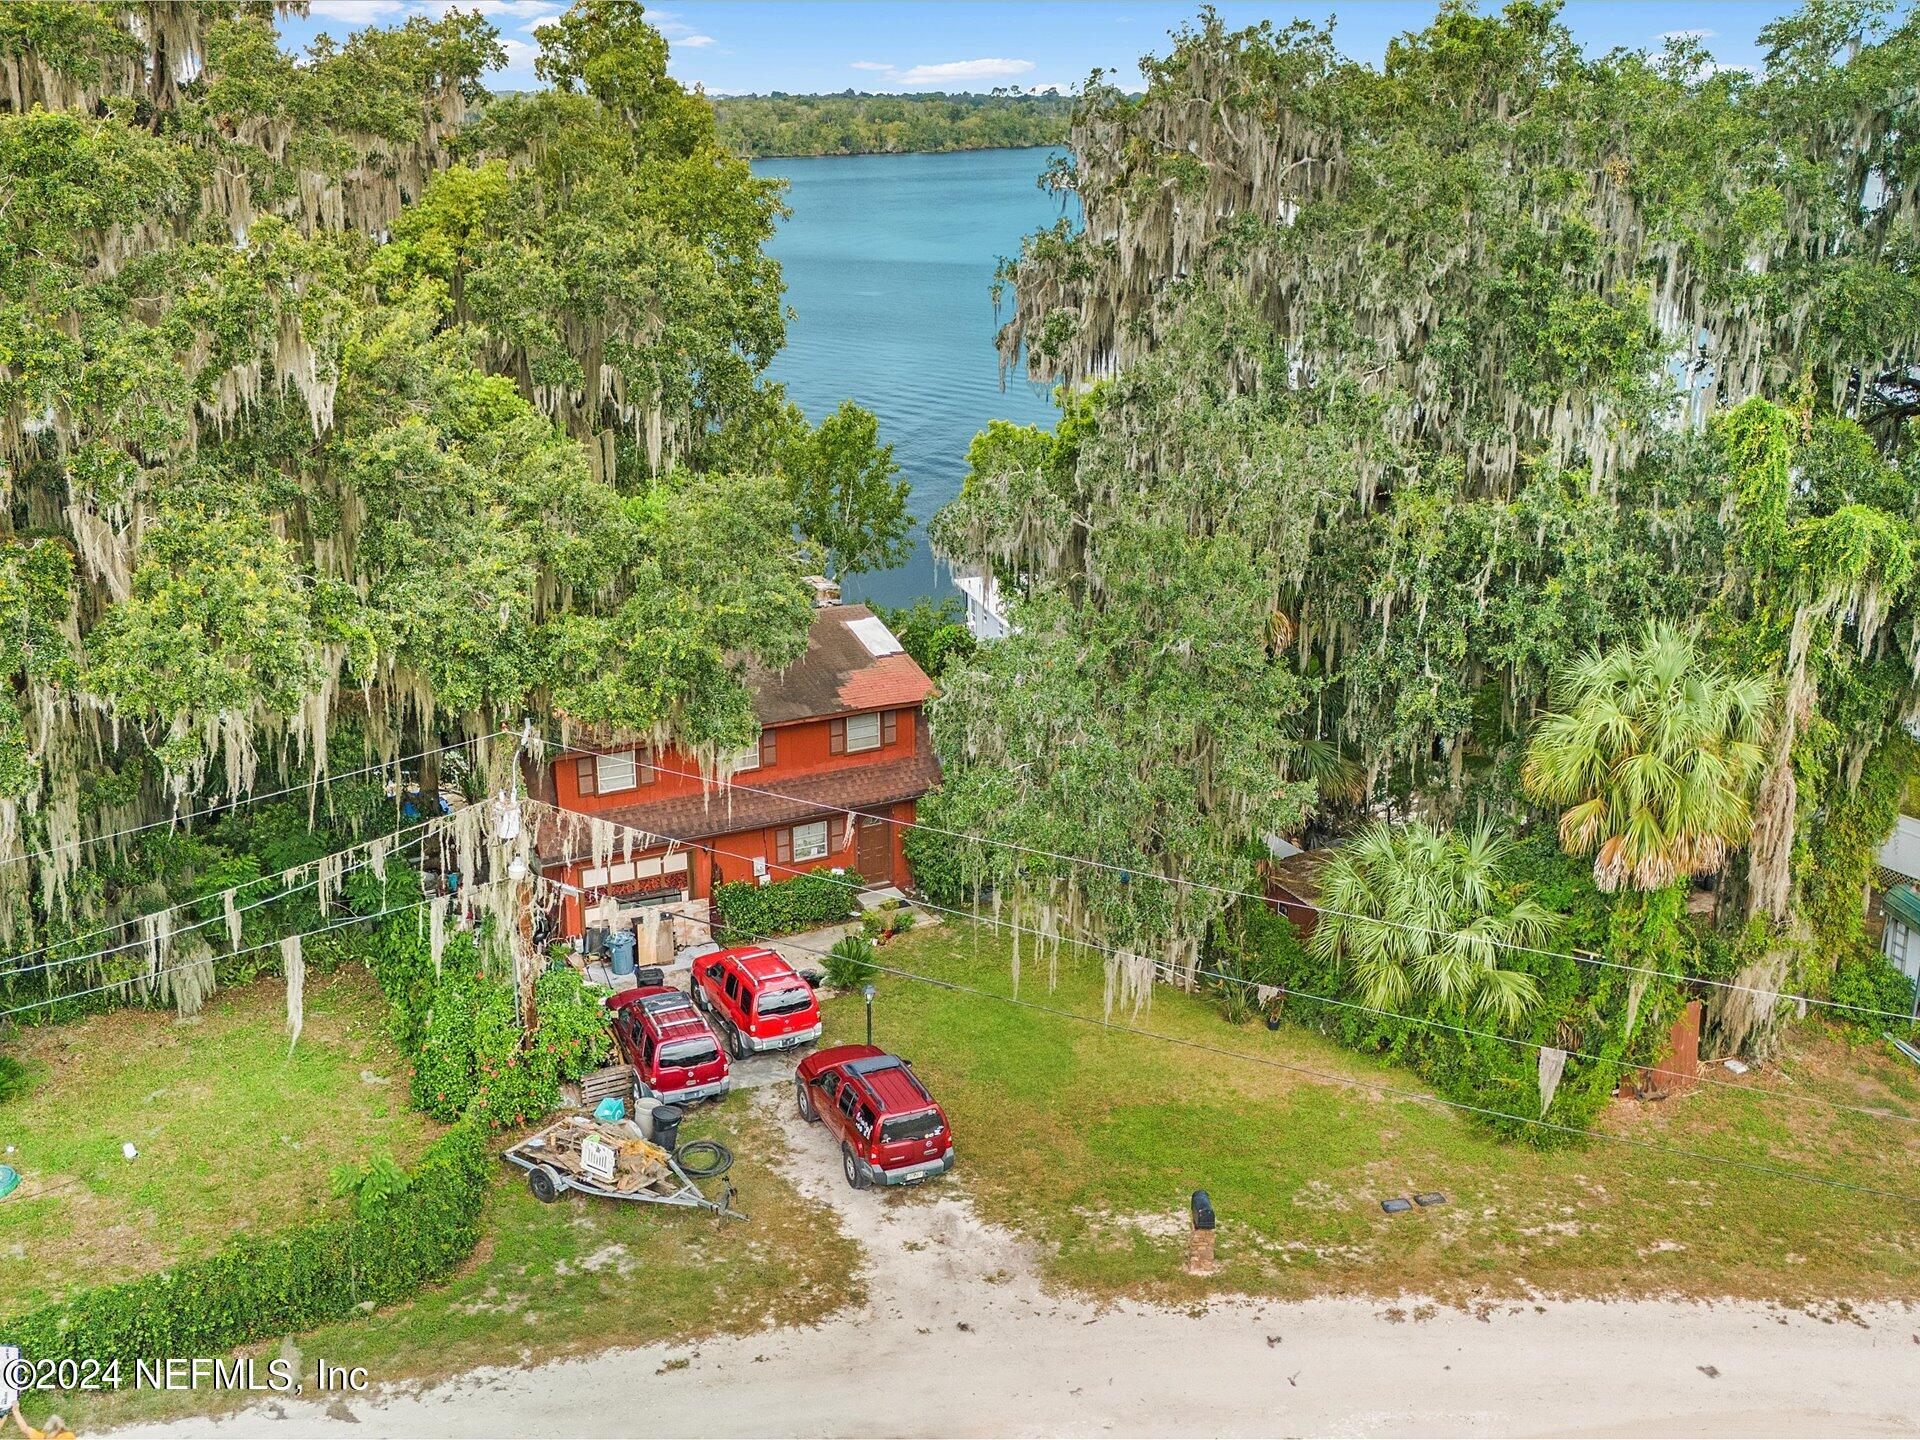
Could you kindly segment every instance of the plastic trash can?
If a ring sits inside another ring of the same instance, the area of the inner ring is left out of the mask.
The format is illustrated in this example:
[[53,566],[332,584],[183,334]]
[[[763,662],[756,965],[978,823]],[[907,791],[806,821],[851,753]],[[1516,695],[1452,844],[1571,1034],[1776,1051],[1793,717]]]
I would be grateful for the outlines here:
[[663,1104],[656,1107],[652,1113],[653,1142],[670,1153],[676,1149],[678,1142],[678,1133],[684,1112],[677,1105]]
[[629,930],[621,930],[608,934],[606,947],[611,973],[617,977],[630,977],[636,972],[636,942],[634,934]]

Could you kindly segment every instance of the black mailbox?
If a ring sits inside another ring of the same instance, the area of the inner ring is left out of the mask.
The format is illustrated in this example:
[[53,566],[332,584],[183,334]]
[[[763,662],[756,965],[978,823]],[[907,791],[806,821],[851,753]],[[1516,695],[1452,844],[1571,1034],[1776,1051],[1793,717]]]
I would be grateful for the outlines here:
[[1197,1230],[1212,1230],[1216,1228],[1216,1218],[1212,1202],[1206,1190],[1196,1190],[1191,1196],[1192,1227]]

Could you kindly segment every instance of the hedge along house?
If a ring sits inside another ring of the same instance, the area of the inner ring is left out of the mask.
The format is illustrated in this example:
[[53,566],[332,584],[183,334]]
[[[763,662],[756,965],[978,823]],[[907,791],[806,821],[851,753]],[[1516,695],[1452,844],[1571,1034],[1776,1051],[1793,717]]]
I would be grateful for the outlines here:
[[710,900],[717,885],[737,880],[766,884],[822,867],[855,870],[872,885],[909,885],[900,824],[915,819],[917,802],[940,778],[923,711],[933,684],[883,623],[863,605],[828,604],[816,609],[805,655],[784,671],[751,670],[759,741],[733,758],[731,785],[701,779],[696,757],[674,749],[653,753],[641,743],[608,736],[563,752],[534,779],[534,793],[560,809],[641,830],[663,842],[626,853],[624,845],[602,866],[586,855],[565,852],[558,834],[542,837],[542,874],[561,889],[559,935],[574,939],[590,924],[622,927],[658,903]]

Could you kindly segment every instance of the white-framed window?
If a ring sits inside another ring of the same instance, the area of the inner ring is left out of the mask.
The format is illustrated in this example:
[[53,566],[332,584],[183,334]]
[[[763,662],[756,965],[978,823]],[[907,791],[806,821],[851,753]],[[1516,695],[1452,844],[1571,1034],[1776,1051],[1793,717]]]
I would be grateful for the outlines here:
[[829,849],[829,825],[827,821],[822,820],[792,827],[792,857],[795,862],[815,860],[827,856]]
[[755,770],[761,766],[761,747],[758,740],[734,753],[730,762],[730,768],[735,773]]
[[848,716],[845,723],[846,751],[852,753],[879,748],[881,744],[881,714],[877,712]]
[[636,787],[638,780],[638,772],[635,752],[628,751],[595,756],[596,786],[597,792],[602,794]]

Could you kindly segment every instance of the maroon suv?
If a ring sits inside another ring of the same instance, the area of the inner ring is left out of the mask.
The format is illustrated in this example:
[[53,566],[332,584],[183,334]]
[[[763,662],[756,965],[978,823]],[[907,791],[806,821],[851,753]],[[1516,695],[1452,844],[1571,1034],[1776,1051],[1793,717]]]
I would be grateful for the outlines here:
[[897,1185],[913,1184],[951,1170],[955,1157],[951,1132],[944,1114],[906,1061],[871,1046],[847,1045],[816,1052],[801,1062],[795,1076],[798,1113],[809,1123],[825,1122],[839,1139],[847,1182],[857,1190],[874,1184]]

